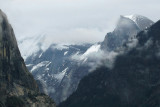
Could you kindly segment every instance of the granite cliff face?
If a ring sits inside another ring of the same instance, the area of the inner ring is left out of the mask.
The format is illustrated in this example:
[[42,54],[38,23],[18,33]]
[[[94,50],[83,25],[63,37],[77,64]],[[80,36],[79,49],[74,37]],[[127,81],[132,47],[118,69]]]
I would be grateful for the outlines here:
[[79,85],[77,90],[64,102],[59,105],[59,107],[90,107],[88,106],[95,107],[159,107],[160,105],[160,70],[159,72],[160,66],[160,21],[159,21],[149,28],[141,32],[136,36],[137,42],[137,44],[133,47],[129,47],[131,46],[127,43],[125,46],[124,50],[125,52],[117,57],[115,61],[114,66],[112,69],[108,69],[105,65],[98,68],[92,73],[82,79]]
[[11,107],[9,106],[16,107],[55,107],[55,105],[53,101],[47,96],[39,93],[39,89],[37,84],[32,76],[29,72],[26,67],[23,59],[21,56],[17,43],[13,30],[11,26],[8,22],[6,15],[0,10],[0,107]]

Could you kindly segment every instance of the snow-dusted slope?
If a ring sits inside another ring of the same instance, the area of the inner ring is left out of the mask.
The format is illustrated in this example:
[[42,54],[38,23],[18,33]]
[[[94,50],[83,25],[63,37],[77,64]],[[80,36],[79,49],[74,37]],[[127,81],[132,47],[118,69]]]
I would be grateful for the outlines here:
[[154,24],[154,22],[146,17],[141,15],[134,14],[134,15],[123,16],[130,19],[134,21],[141,31],[142,30],[143,30],[149,27]]
[[[84,69],[87,68],[82,66],[80,68],[79,66],[79,62],[73,60],[72,57],[73,55],[78,54],[83,55],[86,51],[91,45],[89,44],[76,45],[58,44],[51,44],[48,49],[43,50],[40,48],[36,48],[40,50],[36,51],[32,51],[33,53],[26,58],[25,63],[26,63],[28,68],[38,82],[41,88],[42,88],[41,91],[44,92],[53,98],[57,104],[62,101],[66,99],[70,94],[75,91],[77,87],[80,80],[87,74],[88,74],[88,69]],[[79,70],[79,69],[83,68],[83,72]]]

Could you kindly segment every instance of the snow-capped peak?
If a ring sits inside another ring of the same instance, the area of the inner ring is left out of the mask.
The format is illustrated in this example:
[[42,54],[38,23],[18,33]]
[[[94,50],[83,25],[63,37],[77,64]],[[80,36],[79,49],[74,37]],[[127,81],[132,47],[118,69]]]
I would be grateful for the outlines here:
[[142,21],[151,20],[146,17],[141,15],[134,14],[132,15],[123,16],[130,19],[136,23],[138,22],[136,21]]
[[141,15],[133,14],[134,15],[130,15],[124,16],[124,17],[129,19],[133,21],[134,23],[135,21],[135,24],[140,28],[138,29],[143,30],[149,27],[154,24],[154,22],[146,17]]
[[143,19],[144,17],[144,16],[133,14],[131,15],[129,15],[123,16],[130,19],[134,21],[135,23],[137,19]]

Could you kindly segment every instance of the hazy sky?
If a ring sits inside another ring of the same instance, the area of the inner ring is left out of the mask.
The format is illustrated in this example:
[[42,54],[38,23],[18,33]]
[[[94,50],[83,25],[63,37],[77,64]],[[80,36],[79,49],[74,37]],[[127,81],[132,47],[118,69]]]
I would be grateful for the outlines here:
[[18,40],[23,37],[33,36],[38,35],[45,34],[48,38],[54,42],[97,42],[103,40],[106,33],[113,30],[118,19],[120,15],[140,14],[145,16],[155,21],[160,20],[160,0],[0,0],[0,7],[7,15],[9,20],[13,27]]

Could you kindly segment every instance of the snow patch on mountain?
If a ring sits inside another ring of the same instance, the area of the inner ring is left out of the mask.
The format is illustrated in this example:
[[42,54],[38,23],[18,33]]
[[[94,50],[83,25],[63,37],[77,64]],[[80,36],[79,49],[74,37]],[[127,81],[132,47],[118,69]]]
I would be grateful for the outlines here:
[[41,57],[43,53],[42,52],[39,56],[40,59]]
[[55,79],[56,78],[60,83],[61,81],[65,75],[68,69],[68,67],[66,68],[61,72],[57,74],[54,75]]
[[63,55],[67,55],[68,51],[67,51],[63,53],[65,54]]
[[53,45],[52,48],[53,50],[57,49],[58,50],[69,49],[68,45],[66,44],[55,44],[57,45]]
[[79,54],[78,52],[71,56],[71,58],[72,60],[85,62],[89,60],[96,60],[94,61],[101,59],[102,59],[102,58],[104,54],[104,53],[100,48],[100,44],[96,44],[92,46],[83,54]]
[[130,15],[124,16],[124,17],[128,18],[135,22],[136,25],[142,30],[143,30],[149,27],[155,23],[146,17],[141,15],[133,14],[134,15]]
[[29,67],[34,65],[33,64],[28,64],[25,66]]
[[36,65],[32,67],[31,72],[31,73],[40,68],[41,67],[46,66],[47,67],[52,63],[48,61],[44,61],[40,63],[39,63]]
[[93,53],[97,53],[100,49],[100,44],[96,45],[98,44],[92,46],[82,55],[87,56],[88,56]]

